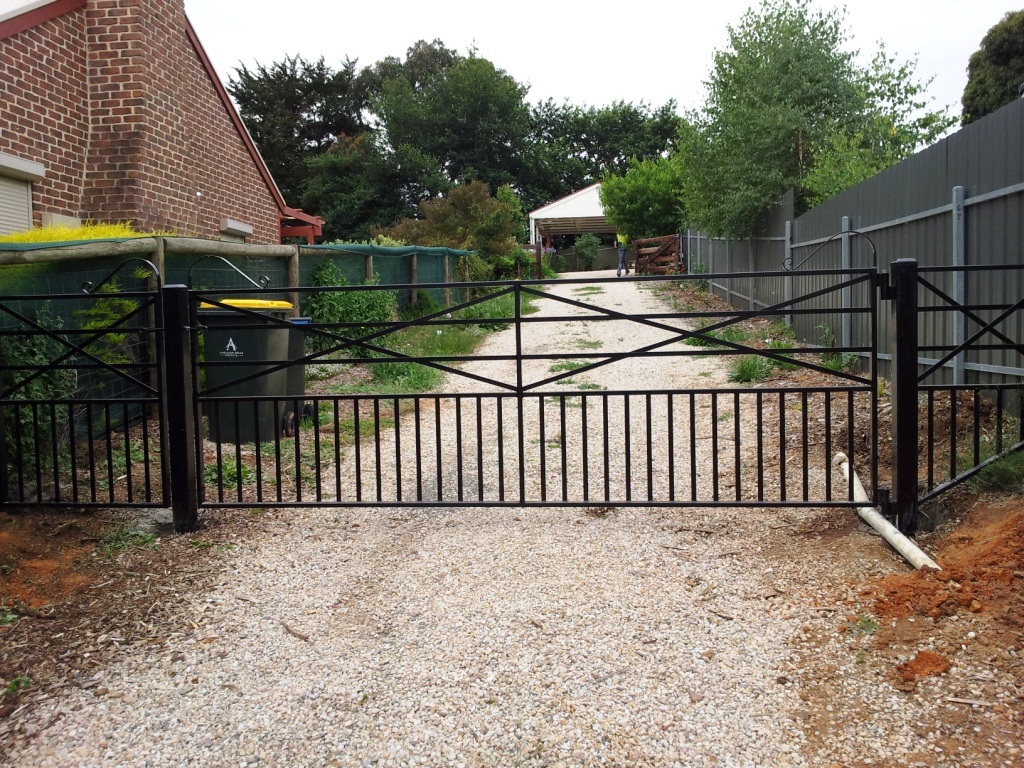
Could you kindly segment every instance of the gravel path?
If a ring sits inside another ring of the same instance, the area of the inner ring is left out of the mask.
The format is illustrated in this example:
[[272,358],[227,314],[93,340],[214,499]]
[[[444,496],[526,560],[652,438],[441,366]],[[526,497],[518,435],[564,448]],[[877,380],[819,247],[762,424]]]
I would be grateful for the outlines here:
[[[916,747],[915,724],[929,716],[926,704],[909,704],[885,684],[853,677],[827,706],[851,711],[847,728],[824,741],[805,732],[813,714],[805,692],[816,667],[855,665],[848,643],[814,639],[835,632],[837,602],[856,597],[836,592],[835,584],[861,567],[881,573],[903,570],[877,539],[857,530],[838,541],[795,536],[796,527],[818,530],[851,513],[831,511],[618,509],[595,514],[560,508],[472,509],[306,510],[267,513],[223,560],[227,566],[212,590],[189,598],[190,623],[166,631],[185,635],[181,641],[136,650],[121,663],[102,671],[90,688],[50,697],[21,724],[11,763],[20,766],[810,766],[842,763],[907,764]],[[616,365],[585,375],[608,389],[725,381],[717,361],[691,358],[668,365]],[[651,311],[660,300],[650,292],[623,281],[592,298],[628,312]],[[615,323],[598,324],[606,343],[635,344],[642,331]],[[869,559],[863,566],[846,555],[852,541]],[[532,339],[529,344],[551,349],[552,339]],[[451,381],[451,392],[472,385]]]

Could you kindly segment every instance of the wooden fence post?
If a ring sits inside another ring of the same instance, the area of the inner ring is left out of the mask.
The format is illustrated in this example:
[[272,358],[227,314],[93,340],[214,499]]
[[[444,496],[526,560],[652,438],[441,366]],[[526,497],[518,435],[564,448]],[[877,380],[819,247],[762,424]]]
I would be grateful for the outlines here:
[[[418,283],[418,254],[414,251],[411,256],[410,263],[410,283],[414,286]],[[411,306],[415,306],[418,301],[418,288],[412,287],[410,291],[410,302]]]
[[[288,258],[287,278],[289,288],[298,288],[300,285],[300,250],[299,245],[294,245],[292,252]],[[289,301],[293,304],[292,316],[295,317],[300,314],[300,297],[298,293],[294,291],[289,293]]]
[[451,294],[448,285],[451,282],[449,256],[446,252],[442,257],[443,263],[443,281],[446,285],[443,292],[445,309],[451,307]]

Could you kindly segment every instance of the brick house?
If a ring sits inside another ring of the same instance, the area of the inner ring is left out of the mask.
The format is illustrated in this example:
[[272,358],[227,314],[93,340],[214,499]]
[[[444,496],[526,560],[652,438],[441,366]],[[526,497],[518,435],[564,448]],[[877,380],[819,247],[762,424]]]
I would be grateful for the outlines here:
[[311,243],[323,220],[287,206],[213,68],[185,13],[183,0],[35,0],[0,15],[0,234],[39,225],[85,221],[131,221],[142,229],[174,230],[187,235],[278,244],[283,236],[303,236]]

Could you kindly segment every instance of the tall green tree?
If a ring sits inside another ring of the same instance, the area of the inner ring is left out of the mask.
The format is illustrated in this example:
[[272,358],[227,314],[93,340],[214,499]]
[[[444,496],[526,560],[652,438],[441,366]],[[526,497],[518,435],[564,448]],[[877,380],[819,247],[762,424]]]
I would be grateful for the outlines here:
[[600,197],[607,219],[614,224],[619,232],[628,235],[631,239],[653,237],[676,233],[685,228],[686,222],[683,201],[684,175],[677,157],[633,161],[624,175],[607,174],[602,181]]
[[1024,82],[1024,10],[1007,13],[998,23],[991,27],[983,38],[979,50],[972,54],[968,64],[968,82],[962,97],[962,124],[966,125],[992,112],[1019,97],[1019,89]]
[[921,148],[934,142],[957,121],[944,110],[930,110],[926,93],[929,82],[915,80],[916,60],[900,62],[880,45],[871,65],[859,73],[858,86],[863,102],[861,112],[845,125],[837,125],[831,134],[815,147],[814,164],[804,179],[808,204],[816,204],[852,186],[905,159]]
[[323,236],[326,241],[364,241],[369,239],[373,228],[388,227],[401,218],[415,214],[416,206],[404,197],[402,170],[376,150],[369,133],[351,137],[342,135],[329,150],[308,159],[305,190],[301,200],[304,209],[314,211],[325,220]]
[[360,75],[360,82],[368,94],[379,94],[386,83],[396,79],[405,80],[413,90],[421,90],[462,58],[455,50],[447,48],[439,38],[430,42],[419,40],[407,49],[405,60],[392,56],[387,57],[366,68]]
[[609,174],[625,174],[632,160],[646,160],[667,156],[674,148],[680,121],[674,100],[656,108],[643,103],[633,104],[619,101],[604,107],[582,107],[566,102],[559,104],[550,99],[536,105],[531,111],[529,144],[530,154],[520,180],[520,189],[528,208],[532,209],[577,190]]
[[314,63],[295,55],[268,66],[258,65],[252,71],[242,64],[228,80],[227,89],[238,106],[240,114],[286,200],[297,201],[304,197],[307,159],[326,151],[342,135],[355,136],[367,130],[363,115],[368,103],[368,94],[360,83],[355,61],[346,60],[338,71],[327,66],[322,57]]
[[736,27],[727,27],[729,46],[715,53],[704,112],[692,115],[680,134],[680,158],[687,181],[684,191],[685,206],[695,222],[714,235],[747,236],[755,227],[762,212],[790,187],[797,190],[798,207],[806,204],[805,178],[814,164],[814,152],[837,127],[851,124],[862,103],[851,53],[844,50],[845,29],[840,12],[812,10],[807,0],[764,0],[760,8],[748,10]]
[[[386,82],[372,103],[372,109],[380,121],[382,147],[397,158],[411,153],[433,167],[450,186],[474,180],[486,182],[492,190],[516,180],[520,170],[529,123],[529,112],[523,100],[527,89],[487,60],[473,54],[459,60],[418,87],[405,78],[395,78]],[[431,194],[445,191],[427,189]]]

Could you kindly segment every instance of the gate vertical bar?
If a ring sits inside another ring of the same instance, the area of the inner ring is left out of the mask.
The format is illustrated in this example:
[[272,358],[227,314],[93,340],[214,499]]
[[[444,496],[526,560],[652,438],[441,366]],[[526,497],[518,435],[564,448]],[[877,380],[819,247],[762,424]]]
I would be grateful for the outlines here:
[[170,491],[174,530],[179,533],[194,531],[198,526],[197,442],[194,401],[193,367],[189,291],[185,285],[170,285],[162,289],[165,367],[164,426],[167,437],[168,451],[164,460],[170,469]]
[[895,514],[899,530],[908,536],[916,533],[917,521],[918,413],[918,265],[915,259],[899,259],[891,264],[890,279],[894,294],[892,309],[893,344],[892,445],[892,510]]
[[[518,458],[520,503],[524,503],[526,499],[525,476],[525,456],[524,411],[523,366],[522,356],[523,352],[522,335],[522,303],[521,284],[517,281],[514,287],[515,349],[516,347],[516,384],[517,406]],[[541,450],[545,448],[542,443]]]

